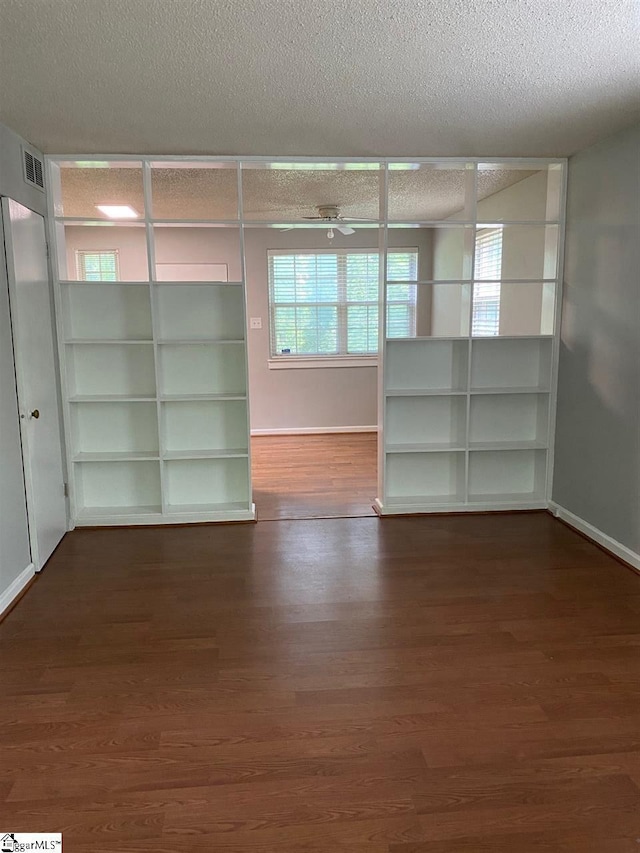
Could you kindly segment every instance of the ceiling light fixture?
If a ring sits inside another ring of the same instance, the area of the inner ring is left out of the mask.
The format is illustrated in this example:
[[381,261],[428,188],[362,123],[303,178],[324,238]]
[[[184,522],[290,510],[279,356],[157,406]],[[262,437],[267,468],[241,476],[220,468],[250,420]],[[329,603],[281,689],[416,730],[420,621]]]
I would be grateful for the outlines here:
[[135,219],[139,218],[139,213],[129,205],[121,205],[99,204],[95,207],[110,219]]

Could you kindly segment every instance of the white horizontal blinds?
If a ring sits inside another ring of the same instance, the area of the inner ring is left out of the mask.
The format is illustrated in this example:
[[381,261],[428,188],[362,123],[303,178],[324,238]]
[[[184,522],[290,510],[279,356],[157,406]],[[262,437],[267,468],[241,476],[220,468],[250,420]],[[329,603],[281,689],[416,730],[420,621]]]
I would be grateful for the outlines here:
[[119,280],[118,250],[100,251],[76,250],[76,267],[77,277],[79,280],[96,281],[115,281]]
[[338,255],[334,253],[321,253],[279,254],[269,253],[269,279],[271,352],[272,356],[287,355],[339,355],[338,316],[339,299],[338,272]]
[[[269,253],[270,332],[272,356],[323,356],[370,355],[377,354],[379,315],[379,252],[329,250],[325,252],[288,254],[274,251]],[[403,336],[410,334],[415,322],[415,295],[408,290],[398,301],[404,315]],[[398,268],[404,276],[417,268],[417,253],[403,252],[398,254]],[[407,305],[407,300],[412,301],[412,307]],[[408,258],[415,253],[413,262]]]
[[389,251],[387,255],[387,315],[386,338],[394,338],[413,337],[416,333],[416,319],[417,285],[409,283],[418,280],[418,250],[399,252]]
[[345,253],[340,256],[338,265],[345,291],[346,311],[342,313],[342,322],[346,324],[346,354],[376,354],[378,347],[378,326],[379,253]]
[[475,279],[473,297],[472,336],[495,336],[499,334],[500,307],[500,282],[502,266],[502,250],[503,234],[502,227],[479,229],[476,236],[475,253]]

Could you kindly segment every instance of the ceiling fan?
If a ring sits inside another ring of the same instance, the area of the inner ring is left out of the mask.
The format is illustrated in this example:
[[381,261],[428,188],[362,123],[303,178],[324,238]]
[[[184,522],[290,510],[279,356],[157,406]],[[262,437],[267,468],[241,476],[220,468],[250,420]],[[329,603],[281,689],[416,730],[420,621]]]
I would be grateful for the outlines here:
[[[313,216],[304,216],[303,219],[313,221],[317,221],[328,225],[327,235],[328,239],[333,239],[335,230],[339,231],[342,235],[347,236],[354,234],[355,230],[347,224],[343,224],[345,219],[340,213],[339,207],[334,205],[322,205],[317,207],[317,215]],[[371,222],[376,220],[356,218],[358,217],[350,217],[348,221]],[[292,230],[292,228],[280,229],[286,231]]]

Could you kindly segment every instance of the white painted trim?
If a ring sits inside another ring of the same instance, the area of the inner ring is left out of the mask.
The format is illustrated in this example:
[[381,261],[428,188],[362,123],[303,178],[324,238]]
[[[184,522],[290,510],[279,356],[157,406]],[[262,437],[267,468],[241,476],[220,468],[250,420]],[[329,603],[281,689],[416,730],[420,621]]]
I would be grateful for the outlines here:
[[316,427],[283,428],[271,429],[251,429],[251,436],[285,435],[307,435],[324,434],[347,433],[376,433],[379,428],[375,425],[369,425],[367,426],[338,426]]
[[414,156],[394,157],[390,155],[379,157],[346,157],[341,155],[316,157],[312,156],[252,155],[247,156],[239,155],[146,155],[102,153],[86,155],[58,153],[44,155],[45,161],[88,162],[111,160],[118,161],[146,161],[150,162],[163,161],[217,162],[296,163],[376,163],[382,165],[389,163],[437,163],[444,161],[453,165],[469,163],[496,164],[508,163],[525,167],[532,163],[534,168],[539,163],[555,164],[559,162],[566,164],[569,158],[555,157],[496,157],[460,156]]
[[0,617],[6,611],[24,588],[31,580],[35,575],[35,566],[31,562],[18,576],[0,596]]
[[640,572],[640,555],[606,534],[594,526],[554,502],[550,500],[549,509],[555,516],[587,537]]
[[443,503],[439,504],[429,503],[384,504],[377,497],[374,501],[374,508],[381,517],[404,515],[456,514],[475,513],[504,512],[544,510],[548,508],[547,502],[543,500],[495,502],[484,501]]
[[325,357],[284,357],[272,358],[268,360],[268,370],[324,368],[359,368],[361,367],[378,368],[378,355],[369,357],[343,357],[339,356]]
[[194,523],[234,522],[238,521],[252,522],[257,520],[255,504],[251,503],[249,509],[233,510],[224,510],[212,512],[191,512],[177,513],[169,511],[145,514],[114,514],[106,516],[99,515],[93,516],[87,514],[75,521],[76,527],[107,527],[118,526],[122,527],[135,526],[147,526],[182,525]]

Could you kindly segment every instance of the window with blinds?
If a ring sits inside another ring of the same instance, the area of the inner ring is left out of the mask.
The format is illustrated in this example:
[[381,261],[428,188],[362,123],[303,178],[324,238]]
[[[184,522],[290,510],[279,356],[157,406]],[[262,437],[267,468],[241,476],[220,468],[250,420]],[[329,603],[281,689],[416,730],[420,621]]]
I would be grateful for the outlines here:
[[77,277],[79,280],[94,281],[119,281],[119,259],[117,250],[99,251],[76,250],[76,267]]
[[475,257],[475,278],[473,298],[472,332],[473,336],[494,336],[499,334],[500,306],[500,282],[502,266],[502,249],[503,235],[502,228],[479,229],[476,236]]
[[[329,250],[311,253],[269,252],[268,261],[271,351],[272,357],[289,356],[329,356],[374,355],[378,352],[379,298],[379,252],[346,250]],[[417,280],[418,252],[414,249],[388,252],[388,279],[399,283],[394,287],[393,300],[388,306],[388,337],[408,337],[415,334],[416,285],[409,283]]]

